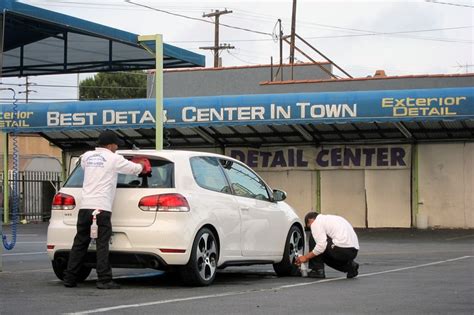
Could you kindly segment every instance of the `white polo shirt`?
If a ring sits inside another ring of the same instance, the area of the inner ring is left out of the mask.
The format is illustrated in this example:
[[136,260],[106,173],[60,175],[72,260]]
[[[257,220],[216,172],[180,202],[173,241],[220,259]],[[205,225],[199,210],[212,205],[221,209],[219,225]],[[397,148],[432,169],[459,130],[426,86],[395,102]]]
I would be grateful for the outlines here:
[[84,179],[82,191],[82,197],[81,208],[90,209],[99,209],[111,212],[113,203],[115,197],[118,174],[130,174],[137,175],[142,172],[142,165],[130,161],[126,159],[121,155],[114,153],[106,148],[98,147],[93,151],[89,151],[82,155],[81,160],[81,166],[84,170]]
[[335,215],[327,215],[319,214],[313,222],[311,226],[311,231],[316,244],[312,252],[316,255],[322,254],[325,250],[327,245],[327,237],[331,238],[334,245],[343,248],[352,248],[359,249],[359,244],[357,236],[351,224],[343,217]]

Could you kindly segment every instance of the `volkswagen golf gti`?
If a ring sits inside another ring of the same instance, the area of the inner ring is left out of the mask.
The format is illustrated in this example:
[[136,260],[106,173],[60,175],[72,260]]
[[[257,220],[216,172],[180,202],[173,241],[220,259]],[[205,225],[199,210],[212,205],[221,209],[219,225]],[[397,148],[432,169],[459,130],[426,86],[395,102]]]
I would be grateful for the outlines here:
[[[116,152],[130,159],[138,156],[148,158],[153,170],[148,176],[119,175],[112,215],[113,234],[110,244],[110,263],[113,268],[149,268],[163,270],[177,271],[185,283],[198,286],[209,285],[214,281],[217,270],[230,266],[261,264],[272,264],[277,276],[297,275],[299,269],[293,264],[296,254],[302,254],[304,246],[303,224],[291,207],[284,200],[287,194],[280,190],[272,189],[252,170],[240,161],[222,155],[198,152],[166,150],[129,150]],[[83,169],[78,165],[53,199],[52,214],[48,228],[47,245],[48,255],[52,262],[53,269],[58,278],[62,279],[76,231],[77,214],[81,206],[81,189],[83,181]],[[95,247],[91,243],[79,280],[85,280],[95,266]]]

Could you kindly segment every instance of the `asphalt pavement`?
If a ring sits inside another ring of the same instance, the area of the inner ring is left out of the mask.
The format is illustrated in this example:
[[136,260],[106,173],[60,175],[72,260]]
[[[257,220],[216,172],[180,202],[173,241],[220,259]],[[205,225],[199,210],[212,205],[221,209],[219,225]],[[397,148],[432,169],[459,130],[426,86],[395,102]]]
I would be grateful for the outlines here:
[[[46,223],[19,225],[17,244],[13,250],[2,252],[3,270],[0,274],[0,314],[56,314],[79,313],[134,314],[366,314],[474,314],[474,230],[431,230],[395,229],[357,230],[361,247],[357,260],[360,264],[359,275],[356,279],[346,279],[345,275],[329,268],[325,269],[327,278],[322,280],[296,277],[278,278],[270,265],[239,267],[228,268],[218,272],[215,283],[208,287],[186,287],[173,275],[147,269],[114,269],[114,274],[123,289],[103,291],[95,288],[95,270],[86,282],[75,288],[67,288],[55,277],[46,254]],[[10,238],[9,227],[4,227],[4,233]]]

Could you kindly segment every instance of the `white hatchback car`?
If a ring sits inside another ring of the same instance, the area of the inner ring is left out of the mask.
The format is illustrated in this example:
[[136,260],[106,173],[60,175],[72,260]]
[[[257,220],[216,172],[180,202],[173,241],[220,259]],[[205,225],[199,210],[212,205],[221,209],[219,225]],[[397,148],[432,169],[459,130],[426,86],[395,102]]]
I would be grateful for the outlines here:
[[[131,150],[116,152],[130,159],[136,156],[148,157],[152,166],[151,176],[119,175],[112,215],[113,234],[110,245],[110,262],[112,267],[127,268],[150,268],[162,270],[178,270],[184,282],[195,285],[208,285],[213,282],[217,269],[235,265],[272,264],[278,276],[297,275],[298,269],[293,264],[296,254],[302,254],[304,246],[303,224],[291,207],[283,201],[286,197],[285,192],[271,189],[256,173],[239,161],[222,155],[198,152],[165,150]],[[47,249],[56,275],[62,279],[76,231],[77,214],[80,207],[83,172],[82,167],[76,167],[60,191],[54,197],[47,239]],[[85,280],[95,266],[95,248],[91,244],[79,280]]]

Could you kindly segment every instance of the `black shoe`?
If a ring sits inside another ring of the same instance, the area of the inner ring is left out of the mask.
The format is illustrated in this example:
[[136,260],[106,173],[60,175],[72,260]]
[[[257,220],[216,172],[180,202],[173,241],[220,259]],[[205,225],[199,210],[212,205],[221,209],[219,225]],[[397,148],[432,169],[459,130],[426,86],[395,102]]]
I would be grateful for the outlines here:
[[348,279],[357,277],[358,274],[359,264],[355,262],[352,262],[352,269],[347,273],[347,277]]
[[65,287],[70,288],[77,287],[77,283],[75,282],[64,281],[63,283]]
[[99,289],[120,289],[120,285],[117,283],[113,281],[108,281],[110,282],[97,282],[96,288],[97,287]]
[[308,272],[308,277],[311,278],[315,278],[324,279],[325,277],[325,273],[324,269],[316,269],[314,270],[310,270],[312,271]]

